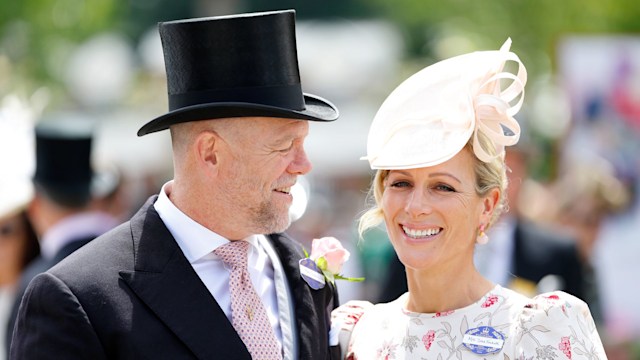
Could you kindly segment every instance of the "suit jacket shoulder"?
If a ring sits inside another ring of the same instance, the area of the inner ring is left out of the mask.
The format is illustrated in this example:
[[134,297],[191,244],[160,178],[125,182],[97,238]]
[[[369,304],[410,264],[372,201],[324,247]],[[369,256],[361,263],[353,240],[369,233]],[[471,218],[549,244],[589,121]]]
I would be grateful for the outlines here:
[[[43,355],[52,354],[67,359],[93,358],[144,359],[161,358],[184,359],[204,359],[221,358],[235,360],[251,360],[249,353],[224,313],[195,272],[155,210],[153,196],[129,222],[123,224],[94,240],[69,256],[45,273],[38,276],[27,290],[24,303],[20,310],[11,352],[12,359],[39,358]],[[331,302],[332,290],[312,292],[302,286],[294,262],[302,252],[296,249],[295,242],[283,236],[272,236],[272,241],[282,261],[295,301],[300,343],[300,358],[328,359],[328,314],[324,307]]]
[[524,221],[520,221],[516,227],[514,253],[514,269],[515,275],[537,283],[546,275],[557,275],[564,281],[564,290],[578,297],[584,297],[584,269],[577,250],[576,240],[567,232],[558,228],[547,227]]
[[131,220],[96,239],[72,254],[45,273],[37,276],[27,290],[24,301],[19,313],[11,351],[12,359],[35,358],[50,354],[67,359],[94,358],[142,359],[161,358],[192,359],[217,358],[250,360],[250,355],[225,315],[184,256],[152,205],[156,198],[151,198]]

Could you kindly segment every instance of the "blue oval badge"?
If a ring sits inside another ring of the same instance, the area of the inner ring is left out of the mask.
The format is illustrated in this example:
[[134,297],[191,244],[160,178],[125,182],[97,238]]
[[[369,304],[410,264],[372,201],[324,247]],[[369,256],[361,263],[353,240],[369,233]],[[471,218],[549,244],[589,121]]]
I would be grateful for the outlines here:
[[463,339],[463,345],[472,352],[479,355],[493,354],[498,352],[504,347],[504,334],[489,326],[481,326],[479,327],[467,330]]
[[325,286],[325,278],[324,276],[314,261],[308,258],[304,258],[299,261],[300,270],[301,276],[310,287],[315,290],[319,290]]

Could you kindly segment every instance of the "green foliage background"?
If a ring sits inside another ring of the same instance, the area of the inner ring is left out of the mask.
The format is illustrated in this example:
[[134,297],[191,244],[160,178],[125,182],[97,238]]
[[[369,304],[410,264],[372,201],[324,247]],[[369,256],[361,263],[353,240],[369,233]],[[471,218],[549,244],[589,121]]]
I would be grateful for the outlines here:
[[[442,54],[437,52],[438,41],[452,38],[466,39],[470,48],[463,50],[496,49],[510,36],[513,40],[512,48],[527,65],[530,85],[539,77],[555,73],[556,45],[561,37],[573,34],[636,34],[640,32],[640,8],[636,0],[452,0],[446,1],[424,0],[331,0],[320,1],[281,0],[216,0],[216,4],[225,3],[229,12],[261,11],[291,8],[296,9],[298,19],[334,20],[365,19],[383,19],[393,22],[400,30],[407,45],[400,79],[439,59]],[[122,34],[135,46],[144,32],[158,22],[189,17],[221,15],[203,12],[211,0],[131,0],[127,1],[107,0],[22,0],[0,2],[0,98],[9,93],[16,93],[27,97],[39,88],[46,87],[54,105],[69,100],[63,84],[63,72],[66,56],[74,46],[94,35],[108,30]],[[552,177],[552,159],[541,159],[538,173],[543,177]],[[543,143],[546,152],[553,153],[554,143]]]
[[[423,0],[338,0],[316,1],[284,0],[246,0],[229,2],[239,11],[250,11],[295,8],[300,19],[317,19],[384,18],[397,24],[404,33],[407,43],[407,60],[433,56],[433,40],[445,31],[452,32],[469,37],[478,48],[494,48],[510,35],[514,40],[514,46],[528,66],[532,75],[550,67],[549,59],[554,59],[555,45],[560,36],[570,33],[636,33],[640,31],[640,8],[636,0],[615,0],[611,1],[591,0],[455,0],[445,1]],[[217,14],[198,14],[196,1],[150,0],[117,1],[113,0],[23,0],[0,2],[0,54],[12,63],[11,87],[37,87],[39,83],[57,83],[57,63],[69,46],[105,30],[113,30],[126,34],[134,44],[143,31],[159,21],[194,16],[208,16]],[[0,91],[6,91],[8,85],[6,77],[0,81]]]

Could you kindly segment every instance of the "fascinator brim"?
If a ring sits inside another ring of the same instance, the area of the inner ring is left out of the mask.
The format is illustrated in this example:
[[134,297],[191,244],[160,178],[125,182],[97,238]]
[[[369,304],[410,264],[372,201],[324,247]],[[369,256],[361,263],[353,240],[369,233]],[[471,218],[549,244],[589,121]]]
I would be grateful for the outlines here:
[[[520,128],[513,116],[520,110],[524,97],[524,88],[527,77],[526,69],[516,54],[510,51],[511,40],[509,38],[499,51],[478,51],[441,61],[418,72],[399,85],[386,99],[375,116],[370,129],[367,146],[367,156],[362,158],[369,161],[372,169],[403,169],[433,166],[451,159],[473,138],[474,153],[481,160],[487,162],[504,153],[504,146],[514,145],[519,140]],[[508,60],[517,63],[515,74],[503,70]],[[481,132],[493,145],[486,149],[478,139]],[[512,82],[507,86],[502,86],[504,81]]]

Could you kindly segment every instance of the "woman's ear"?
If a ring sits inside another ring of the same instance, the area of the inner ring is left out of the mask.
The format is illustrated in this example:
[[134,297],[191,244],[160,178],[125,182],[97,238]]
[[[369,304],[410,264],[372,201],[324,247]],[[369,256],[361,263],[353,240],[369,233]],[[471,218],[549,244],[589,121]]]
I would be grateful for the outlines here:
[[499,203],[501,197],[501,193],[499,189],[493,187],[488,193],[482,200],[483,210],[481,216],[481,223],[485,224],[489,224],[495,210]]

